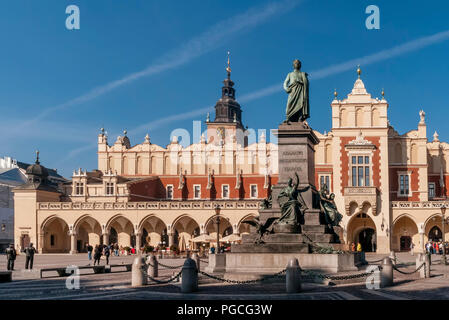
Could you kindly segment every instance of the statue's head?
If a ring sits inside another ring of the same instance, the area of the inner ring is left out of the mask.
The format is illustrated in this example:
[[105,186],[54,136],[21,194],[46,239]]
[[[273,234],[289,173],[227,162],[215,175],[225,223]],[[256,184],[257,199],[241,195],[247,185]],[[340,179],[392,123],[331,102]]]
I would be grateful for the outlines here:
[[301,66],[301,64],[300,60],[296,59],[293,61],[293,66],[295,70],[300,70]]
[[293,180],[294,179],[290,178],[288,180],[288,186],[292,186]]

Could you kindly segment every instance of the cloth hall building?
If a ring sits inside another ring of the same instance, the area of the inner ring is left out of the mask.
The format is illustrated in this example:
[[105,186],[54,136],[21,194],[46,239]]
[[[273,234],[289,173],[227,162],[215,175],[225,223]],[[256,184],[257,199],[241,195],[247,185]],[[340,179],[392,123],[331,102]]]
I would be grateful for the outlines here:
[[[261,200],[269,197],[271,186],[277,183],[278,172],[277,145],[266,141],[265,135],[260,136],[257,142],[251,143],[242,120],[242,110],[235,97],[234,83],[228,70],[221,96],[215,107],[215,120],[206,119],[206,132],[197,143],[184,147],[175,138],[165,147],[153,144],[147,134],[142,143],[132,145],[125,132],[112,143],[102,129],[98,137],[98,169],[90,172],[79,169],[74,171],[70,182],[61,183],[57,188],[48,183],[48,170],[37,161],[27,169],[28,182],[14,189],[15,213],[14,236],[17,249],[22,245],[24,236],[30,239],[42,253],[83,252],[86,244],[117,243],[122,246],[169,245],[192,248],[199,243],[216,239],[216,213],[220,218],[219,238],[236,241],[243,232],[249,232],[248,225],[241,222],[257,217]],[[331,105],[332,129],[327,133],[315,132],[320,141],[315,147],[315,182],[318,189],[325,183],[335,196],[337,206],[342,214],[343,240],[348,249],[352,243],[361,243],[365,251],[388,252],[392,250],[409,250],[412,242],[419,251],[427,240],[441,240],[442,224],[440,206],[446,203],[449,155],[449,144],[439,141],[437,133],[428,140],[424,112],[417,114],[417,128],[403,134],[397,133],[388,121],[388,103],[385,98],[374,98],[367,92],[359,71],[353,89],[344,99],[339,100],[336,93]]]

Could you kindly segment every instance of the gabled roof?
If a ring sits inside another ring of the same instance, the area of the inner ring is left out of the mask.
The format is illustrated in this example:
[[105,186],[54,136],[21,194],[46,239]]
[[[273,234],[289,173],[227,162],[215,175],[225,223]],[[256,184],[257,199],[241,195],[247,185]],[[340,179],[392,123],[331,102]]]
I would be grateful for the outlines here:
[[27,179],[26,177],[19,168],[12,168],[10,169],[0,169],[0,184],[3,184],[13,186],[18,186],[23,184],[26,183]]

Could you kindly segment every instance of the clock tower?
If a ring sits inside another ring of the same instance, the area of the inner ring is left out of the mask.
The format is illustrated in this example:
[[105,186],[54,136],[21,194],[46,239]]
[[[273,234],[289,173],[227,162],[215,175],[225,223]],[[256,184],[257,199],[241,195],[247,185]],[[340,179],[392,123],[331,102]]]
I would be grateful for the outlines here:
[[226,142],[231,142],[236,141],[243,145],[245,144],[244,129],[242,122],[242,111],[239,104],[235,99],[235,94],[234,83],[231,79],[231,73],[229,53],[228,51],[228,58],[226,72],[227,70],[227,78],[223,81],[224,85],[222,88],[222,95],[215,105],[215,117],[214,121],[210,121],[209,113],[206,120],[207,130],[207,135],[208,143],[212,143],[218,145],[222,145]]

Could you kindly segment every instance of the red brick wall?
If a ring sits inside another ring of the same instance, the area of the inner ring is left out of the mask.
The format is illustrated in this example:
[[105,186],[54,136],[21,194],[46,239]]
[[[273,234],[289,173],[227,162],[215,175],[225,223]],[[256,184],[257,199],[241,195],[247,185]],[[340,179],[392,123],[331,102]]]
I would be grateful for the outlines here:
[[[179,176],[158,177],[129,184],[129,189],[131,194],[130,201],[148,201],[152,199],[166,199],[166,185],[173,185],[173,198],[177,200],[182,200],[194,199],[194,185],[201,185],[201,199],[222,199],[222,184],[229,184],[229,199],[251,199],[250,189],[250,185],[256,184],[258,192],[258,199],[267,198],[270,188],[264,188],[265,177],[258,175],[242,176],[241,185],[240,189],[235,189],[236,177],[228,175],[229,176],[212,176],[213,187],[207,190],[208,176],[185,176],[185,187],[181,190],[178,189],[179,183]],[[276,184],[278,180],[278,175],[269,177],[269,186]]]
[[347,151],[345,149],[345,145],[356,138],[355,136],[353,137],[341,137],[340,140],[340,152],[341,174],[341,193],[344,194],[344,187],[350,185],[349,182],[349,159]]
[[[405,166],[401,167],[390,167],[389,172],[390,199],[392,201],[419,201],[419,174],[418,172],[419,168],[413,168]],[[401,171],[405,172],[406,171],[411,171],[410,186],[411,197],[398,197],[397,193],[399,189],[398,172],[402,172]]]
[[[435,196],[437,197],[441,197],[441,193],[440,180],[440,175],[429,175],[428,178],[428,182],[432,182],[435,183]],[[449,186],[449,175],[445,175],[444,178],[444,183],[445,185],[444,190],[445,188],[444,192],[446,196],[449,196],[448,188]]]

